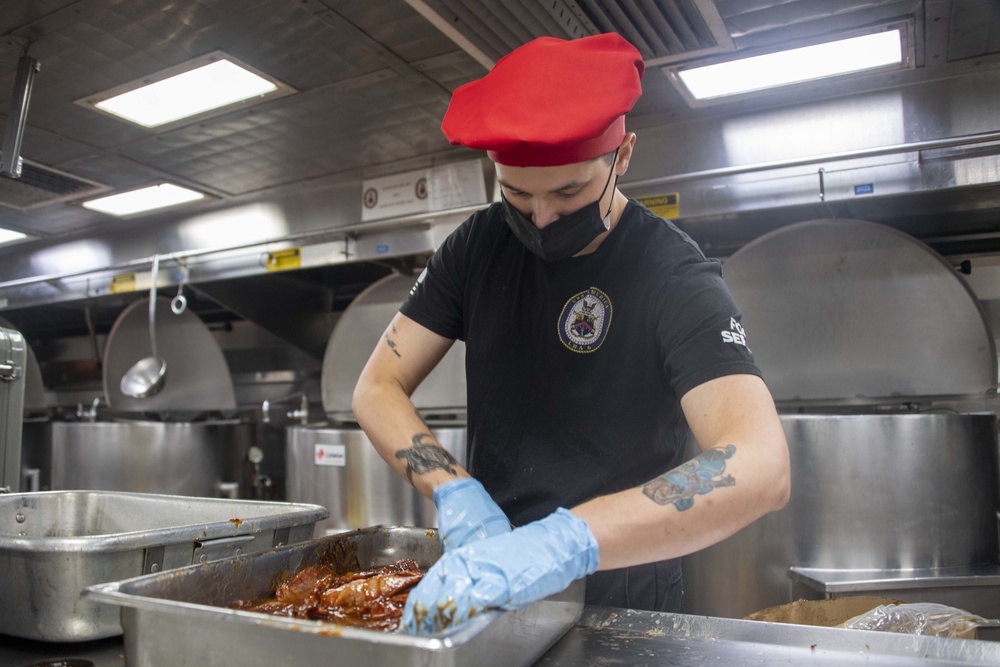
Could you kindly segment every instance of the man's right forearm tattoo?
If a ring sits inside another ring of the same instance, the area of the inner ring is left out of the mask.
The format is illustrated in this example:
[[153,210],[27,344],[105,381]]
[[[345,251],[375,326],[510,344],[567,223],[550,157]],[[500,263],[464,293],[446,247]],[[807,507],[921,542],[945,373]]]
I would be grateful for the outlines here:
[[[434,442],[431,435],[426,433],[413,435],[411,447],[396,452],[395,456],[399,459],[405,459],[407,464],[406,471],[408,481],[412,484],[413,474],[423,475],[435,470],[444,470],[453,476],[457,476],[457,470],[453,467],[458,465],[457,460],[449,453]],[[424,442],[425,438],[432,442]]]
[[736,446],[729,444],[724,447],[714,447],[707,450],[673,470],[645,484],[642,488],[644,494],[657,504],[664,505],[672,504],[681,512],[693,507],[696,496],[708,494],[717,488],[735,486],[736,482],[732,474],[724,474],[726,470],[726,461],[736,453]]

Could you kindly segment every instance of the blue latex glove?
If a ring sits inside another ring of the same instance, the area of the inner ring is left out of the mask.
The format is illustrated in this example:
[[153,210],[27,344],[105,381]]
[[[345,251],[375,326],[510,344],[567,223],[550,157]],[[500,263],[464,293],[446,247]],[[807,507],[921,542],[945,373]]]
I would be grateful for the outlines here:
[[410,593],[403,614],[401,627],[410,634],[432,634],[462,623],[471,617],[491,609],[517,609],[565,589],[575,580],[595,572],[599,563],[599,547],[586,522],[561,507],[548,517],[501,535],[492,537],[444,554]]
[[433,498],[437,508],[439,537],[446,552],[488,537],[511,532],[510,522],[498,505],[494,502],[480,482],[472,478],[460,478],[435,487]]

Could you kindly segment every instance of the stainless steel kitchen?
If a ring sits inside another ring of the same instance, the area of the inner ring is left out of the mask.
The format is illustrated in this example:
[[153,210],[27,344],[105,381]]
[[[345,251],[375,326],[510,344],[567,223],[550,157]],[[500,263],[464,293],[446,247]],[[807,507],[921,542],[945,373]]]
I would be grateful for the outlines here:
[[541,665],[1000,665],[1000,464],[997,336],[1000,331],[1000,3],[980,0],[0,0],[0,665],[15,667],[219,667],[284,664]]

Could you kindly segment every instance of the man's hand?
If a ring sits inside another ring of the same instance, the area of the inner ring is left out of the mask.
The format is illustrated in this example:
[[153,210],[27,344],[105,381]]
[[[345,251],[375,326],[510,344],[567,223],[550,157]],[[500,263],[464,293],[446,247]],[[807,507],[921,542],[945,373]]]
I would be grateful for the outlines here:
[[432,634],[460,624],[473,616],[491,609],[517,609],[565,589],[575,580],[595,572],[599,563],[598,545],[586,522],[565,509],[560,508],[546,518],[501,535],[491,537],[445,553],[410,593],[403,613],[402,626],[409,634]]
[[437,508],[439,537],[446,552],[495,535],[500,535],[511,531],[510,521],[477,480],[466,477],[442,484],[435,488],[433,496]]

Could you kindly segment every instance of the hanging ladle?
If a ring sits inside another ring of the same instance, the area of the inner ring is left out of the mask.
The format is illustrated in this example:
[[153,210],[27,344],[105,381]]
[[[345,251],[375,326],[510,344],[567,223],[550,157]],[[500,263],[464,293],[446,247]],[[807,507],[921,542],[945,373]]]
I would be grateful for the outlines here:
[[181,315],[187,309],[187,299],[183,292],[183,288],[187,275],[186,267],[182,269],[178,283],[178,290],[176,295],[171,301],[171,311],[176,315]]
[[121,392],[125,395],[134,398],[146,398],[157,394],[161,389],[164,383],[166,374],[166,361],[158,355],[155,334],[155,316],[157,292],[156,284],[159,266],[159,255],[154,255],[151,272],[151,282],[149,302],[149,329],[151,352],[151,356],[141,359],[132,366],[123,376],[120,385]]

